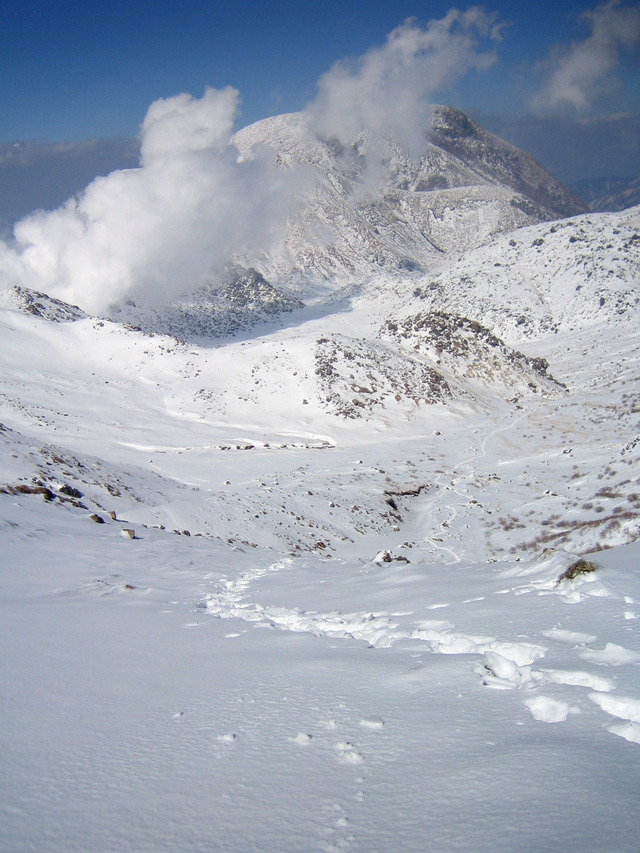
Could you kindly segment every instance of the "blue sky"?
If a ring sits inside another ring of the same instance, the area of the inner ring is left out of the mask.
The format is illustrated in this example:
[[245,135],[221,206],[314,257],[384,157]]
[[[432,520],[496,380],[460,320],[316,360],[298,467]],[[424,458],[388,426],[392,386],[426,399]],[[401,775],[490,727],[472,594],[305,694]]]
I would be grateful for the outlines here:
[[[355,59],[384,44],[389,33],[410,17],[422,33],[429,30],[429,21],[441,20],[453,6],[469,9],[464,3],[404,0],[311,0],[305,4],[291,0],[225,0],[126,0],[23,0],[4,6],[0,26],[0,226],[27,211],[32,203],[49,208],[82,187],[72,177],[76,163],[82,177],[132,165],[132,147],[115,141],[115,137],[136,138],[151,102],[186,92],[199,99],[207,87],[233,86],[241,93],[236,128],[267,116],[302,109],[317,96],[317,81],[341,58]],[[609,0],[601,4],[579,0],[496,0],[482,5],[501,25],[498,40],[478,39],[477,52],[495,50],[495,62],[488,68],[457,73],[447,87],[430,91],[433,100],[461,108],[489,129],[525,149],[565,183],[587,178],[640,174],[640,3],[636,0]],[[109,140],[112,144],[86,146],[86,140]],[[18,150],[11,142],[30,143]],[[24,193],[10,189],[23,185]]]
[[638,54],[640,50],[640,0],[610,0],[589,9],[573,2],[504,2],[451,9],[448,2],[281,2],[130,1],[26,0],[4,9],[0,22],[0,64],[2,103],[0,114],[0,229],[11,245],[0,242],[0,279],[23,282],[95,308],[140,291],[160,300],[185,281],[204,282],[235,253],[248,257],[261,250],[290,213],[309,174],[298,170],[279,170],[265,153],[243,161],[231,143],[234,128],[273,114],[304,109],[309,129],[321,139],[333,139],[348,149],[366,132],[367,179],[374,188],[390,134],[413,159],[423,155],[432,102],[458,106],[488,128],[525,149],[566,184],[585,179],[640,175],[640,111],[638,101]]
[[[99,137],[136,135],[150,102],[185,91],[199,97],[207,85],[219,88],[230,84],[240,91],[242,102],[239,124],[246,124],[270,114],[300,109],[314,97],[316,80],[339,58],[360,55],[373,45],[381,44],[390,31],[411,15],[422,24],[444,15],[454,2],[321,1],[304,3],[281,0],[275,2],[195,0],[139,0],[135,3],[67,0],[5,4],[0,31],[0,81],[2,85],[0,140],[76,141]],[[538,80],[535,68],[554,45],[565,45],[588,36],[588,27],[578,19],[581,11],[595,6],[572,0],[484,3],[506,23],[498,49],[498,61],[490,71],[460,79],[453,90],[441,93],[464,110],[512,116],[527,111],[527,101]],[[620,112],[639,109],[637,47],[635,53],[622,49],[619,79],[624,84],[594,110]]]

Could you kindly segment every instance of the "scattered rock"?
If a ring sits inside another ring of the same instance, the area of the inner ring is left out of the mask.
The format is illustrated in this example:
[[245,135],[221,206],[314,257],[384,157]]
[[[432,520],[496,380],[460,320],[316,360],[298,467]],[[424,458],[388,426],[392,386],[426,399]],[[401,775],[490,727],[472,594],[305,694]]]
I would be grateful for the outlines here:
[[557,583],[558,584],[565,580],[573,580],[578,576],[596,571],[596,566],[589,561],[581,558],[573,563],[558,576]]
[[75,499],[80,499],[83,497],[83,493],[76,488],[66,484],[66,483],[59,487],[58,491],[59,493]]
[[409,559],[403,555],[398,555],[394,554],[387,550],[379,552],[375,557],[373,561],[379,564],[386,563],[399,562],[406,563],[410,563]]
[[92,513],[89,517],[91,520],[98,524],[104,524],[105,522],[103,518],[99,515],[95,513]]
[[29,485],[21,484],[14,487],[9,487],[9,491],[15,494],[39,494],[43,496],[44,500],[49,501],[54,500],[55,496],[51,490],[44,486],[40,485],[35,485],[31,486]]

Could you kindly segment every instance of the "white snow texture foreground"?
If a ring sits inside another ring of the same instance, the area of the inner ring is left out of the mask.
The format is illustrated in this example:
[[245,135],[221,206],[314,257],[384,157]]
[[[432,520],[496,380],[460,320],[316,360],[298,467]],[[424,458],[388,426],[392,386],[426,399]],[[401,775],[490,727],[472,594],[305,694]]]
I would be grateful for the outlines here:
[[[359,262],[352,277],[308,300],[313,284],[286,268],[289,303],[265,282],[277,259],[233,283],[234,313],[206,292],[159,310],[122,305],[120,315],[100,319],[22,287],[3,291],[0,312],[0,846],[3,851],[214,851],[638,850],[640,776],[640,423],[640,341],[638,305],[640,209],[617,214],[581,216],[499,234],[454,260],[451,256],[395,273]],[[332,264],[345,270],[347,238]]]

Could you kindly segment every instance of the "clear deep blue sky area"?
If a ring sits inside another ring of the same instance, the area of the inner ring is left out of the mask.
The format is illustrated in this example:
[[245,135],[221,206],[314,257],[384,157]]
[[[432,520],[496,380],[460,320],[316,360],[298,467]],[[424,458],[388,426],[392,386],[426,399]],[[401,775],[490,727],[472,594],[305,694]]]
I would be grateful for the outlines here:
[[[241,98],[236,127],[270,115],[301,109],[316,96],[316,81],[339,59],[356,58],[384,43],[388,34],[408,18],[415,18],[418,26],[427,30],[431,21],[441,20],[455,4],[461,11],[470,7],[452,2],[400,0],[324,0],[317,2],[231,0],[126,0],[24,0],[3,6],[0,30],[0,80],[1,86],[0,145],[18,140],[51,143],[114,137],[136,137],[150,103],[185,91],[198,98],[207,86],[237,88]],[[537,135],[538,145],[557,149],[582,125],[594,138],[589,149],[567,157],[593,156],[593,147],[610,145],[611,122],[627,121],[623,171],[634,172],[638,160],[637,117],[640,112],[640,4],[617,0],[601,4],[575,0],[497,0],[482,7],[496,16],[491,48],[497,57],[489,69],[462,71],[434,94],[434,99],[457,106],[521,145]],[[558,129],[558,141],[546,139]],[[604,137],[592,130],[599,123]]]
[[[274,2],[197,0],[139,0],[135,3],[118,0],[57,0],[25,1],[4,6],[0,31],[0,80],[1,84],[0,143],[13,140],[68,141],[115,135],[135,135],[151,101],[185,91],[199,97],[206,86],[238,88],[242,99],[242,125],[271,114],[299,109],[314,97],[316,80],[339,58],[362,55],[368,48],[383,43],[387,33],[411,16],[421,24],[443,17],[455,3],[369,0],[326,0],[304,3],[280,0]],[[589,24],[579,14],[597,5],[573,0],[544,0],[513,2],[498,1],[484,5],[504,22],[496,66],[483,74],[461,79],[450,94],[462,108],[509,115],[525,112],[538,64],[548,58],[550,52],[589,37]],[[639,108],[637,45],[635,50],[620,46],[618,84],[609,97],[611,112]],[[608,105],[598,104],[600,113]]]

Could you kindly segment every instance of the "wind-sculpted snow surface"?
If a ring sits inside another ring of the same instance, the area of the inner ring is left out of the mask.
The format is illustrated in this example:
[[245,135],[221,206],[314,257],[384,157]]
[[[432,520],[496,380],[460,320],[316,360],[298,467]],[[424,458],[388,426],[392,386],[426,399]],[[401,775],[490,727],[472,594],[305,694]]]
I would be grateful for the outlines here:
[[[119,535],[129,516],[95,525],[82,512],[20,494],[2,502],[3,570],[2,639],[6,726],[1,740],[4,850],[45,849],[283,849],[418,849],[426,833],[444,848],[490,850],[499,844],[529,850],[548,832],[565,848],[634,850],[639,694],[636,627],[640,598],[636,550],[603,553],[594,577],[580,577],[559,587],[557,579],[572,558],[568,553],[521,564],[439,563],[418,546],[408,550],[411,562],[360,557],[361,547],[330,559],[320,550],[283,558],[264,550],[139,526],[135,541]],[[523,807],[507,825],[485,817],[487,786],[493,807],[501,812],[534,796],[544,815]]]
[[529,850],[541,848],[636,851],[637,772],[640,736],[640,571],[640,335],[637,322],[638,210],[612,216],[593,215],[517,231],[436,270],[377,274],[340,286],[326,300],[302,307],[255,271],[242,272],[226,293],[234,314],[209,289],[157,312],[125,305],[119,321],[94,316],[25,288],[6,292],[0,312],[0,677],[4,722],[0,730],[0,845],[3,850],[352,850]]

